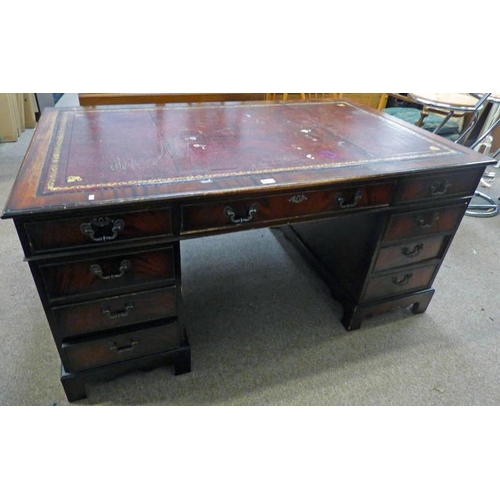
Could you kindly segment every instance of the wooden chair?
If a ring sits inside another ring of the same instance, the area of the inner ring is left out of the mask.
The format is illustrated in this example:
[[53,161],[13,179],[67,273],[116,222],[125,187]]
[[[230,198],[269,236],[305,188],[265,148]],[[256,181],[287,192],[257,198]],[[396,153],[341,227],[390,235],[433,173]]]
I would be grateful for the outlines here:
[[380,111],[384,109],[386,106],[388,98],[388,93],[346,93],[341,96],[350,100],[370,107],[376,109]]
[[344,97],[345,94],[339,93],[300,93],[301,97],[303,100],[314,99],[323,99],[327,98],[332,99],[340,98]]
[[480,99],[469,94],[461,93],[409,93],[409,96],[413,101],[423,105],[421,119],[417,122],[417,126],[421,126],[423,120],[430,110],[435,110],[447,114],[440,124],[433,132],[438,134],[444,125],[454,116],[469,115],[470,119],[469,123],[461,133],[459,137],[455,142],[461,144],[465,144],[468,135],[476,124],[485,102],[491,94],[483,94]]
[[378,110],[384,109],[387,103],[388,97],[388,93],[302,93],[301,95],[302,99],[340,99],[344,98],[354,102],[362,104]]
[[289,99],[288,98],[288,93],[266,93],[265,98],[266,101],[285,100]]

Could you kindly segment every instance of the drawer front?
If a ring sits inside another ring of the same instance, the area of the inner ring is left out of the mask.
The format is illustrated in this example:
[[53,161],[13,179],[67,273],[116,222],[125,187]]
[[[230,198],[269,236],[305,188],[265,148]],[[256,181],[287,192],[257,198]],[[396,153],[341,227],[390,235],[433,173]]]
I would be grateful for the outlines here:
[[32,253],[78,247],[87,247],[137,239],[172,235],[172,229],[170,208],[160,210],[134,212],[122,214],[92,215],[81,217],[25,223],[24,226]]
[[466,204],[447,207],[438,207],[434,209],[395,215],[391,216],[384,238],[384,242],[396,241],[444,232],[451,232],[455,231],[459,224],[466,209]]
[[239,200],[230,200],[222,202],[187,205],[182,207],[182,232],[185,233],[208,230],[207,231],[246,225],[251,225],[269,221],[282,221],[310,215],[316,215],[324,213],[350,211],[367,207],[385,206],[389,204],[392,192],[393,182],[387,183],[327,190],[289,193],[285,195],[270,196],[262,198]]
[[39,266],[40,273],[49,299],[54,299],[96,292],[108,292],[136,285],[144,285],[164,282],[175,278],[174,248],[172,246],[159,250],[118,255],[111,257],[94,257],[90,259],[56,264],[44,264]]
[[82,371],[136,358],[177,348],[181,345],[181,329],[177,321],[168,324],[118,335],[111,335],[83,342],[66,343],[62,345],[63,354],[65,361],[65,369],[70,372]]
[[438,176],[431,176],[423,178],[409,179],[398,181],[394,199],[395,203],[414,201],[424,199],[436,199],[449,196],[468,196],[472,195],[477,187],[483,171],[482,167],[481,169],[450,174],[442,174]]
[[444,249],[447,238],[442,236],[440,237],[429,238],[418,240],[413,240],[409,242],[380,249],[373,272],[377,272],[399,267],[406,266],[427,260],[440,257]]
[[408,270],[402,270],[398,272],[383,276],[371,278],[364,296],[364,300],[373,300],[379,298],[406,293],[415,290],[428,288],[432,282],[437,266],[428,266],[423,268]]
[[175,286],[151,291],[112,297],[104,299],[90,301],[67,306],[56,307],[52,309],[58,325],[60,338],[64,338],[94,332],[175,316],[177,312],[177,299]]

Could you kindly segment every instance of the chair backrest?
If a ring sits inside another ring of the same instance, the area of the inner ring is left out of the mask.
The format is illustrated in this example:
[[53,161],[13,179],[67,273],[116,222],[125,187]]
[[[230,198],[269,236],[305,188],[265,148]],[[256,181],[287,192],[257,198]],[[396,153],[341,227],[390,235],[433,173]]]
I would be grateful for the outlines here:
[[372,108],[380,110],[384,109],[387,103],[388,97],[388,93],[302,93],[301,95],[302,99],[340,99],[345,98],[357,103],[363,104]]
[[[455,142],[459,144],[468,145],[469,137],[472,131],[476,126],[481,112],[487,99],[491,96],[491,93],[478,94],[464,93],[408,93],[408,96],[415,102],[422,106],[421,116],[416,125],[421,126],[426,116],[431,112],[437,111],[446,114],[440,125],[432,132],[439,134],[442,129],[451,117],[456,116],[464,116],[465,123],[462,132]],[[474,147],[480,142],[476,141],[470,147]]]
[[388,98],[388,93],[344,93],[342,97],[378,110],[383,110],[386,106]]
[[266,101],[285,100],[289,99],[288,98],[288,93],[266,93],[265,98]]
[[331,99],[335,99],[344,97],[345,94],[339,93],[302,93],[300,94],[302,99],[323,99],[327,98]]

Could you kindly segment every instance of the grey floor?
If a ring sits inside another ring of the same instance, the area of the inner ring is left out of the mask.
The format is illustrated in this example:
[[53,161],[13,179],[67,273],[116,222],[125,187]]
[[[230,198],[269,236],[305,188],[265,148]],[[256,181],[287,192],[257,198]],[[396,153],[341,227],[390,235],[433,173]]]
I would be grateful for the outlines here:
[[[310,269],[268,229],[235,234],[182,242],[183,292],[189,320],[188,331],[192,349],[192,373],[175,378],[167,366],[148,373],[139,372],[111,381],[90,385],[87,399],[74,404],[87,405],[500,405],[499,217],[489,219],[465,218],[435,282],[436,294],[425,314],[414,316],[406,310],[390,313],[365,321],[361,330],[348,334],[340,324],[341,307],[331,299],[326,288]],[[68,405],[59,378],[59,360],[36,290],[11,221],[0,221],[1,258],[0,263],[0,405]],[[0,143],[0,203],[3,207],[33,132],[28,129],[16,143]],[[78,105],[76,94],[65,94],[57,106]],[[499,178],[487,192],[496,199],[500,194]]]

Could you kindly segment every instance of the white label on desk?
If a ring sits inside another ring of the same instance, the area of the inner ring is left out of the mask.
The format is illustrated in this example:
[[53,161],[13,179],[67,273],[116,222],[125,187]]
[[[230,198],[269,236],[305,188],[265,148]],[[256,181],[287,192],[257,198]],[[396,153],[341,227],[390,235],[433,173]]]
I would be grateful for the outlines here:
[[92,199],[93,201],[95,197],[94,194],[90,194],[88,197],[88,200],[92,201]]
[[265,185],[270,184],[274,184],[276,183],[275,179],[271,178],[267,179],[261,179],[260,182]]

